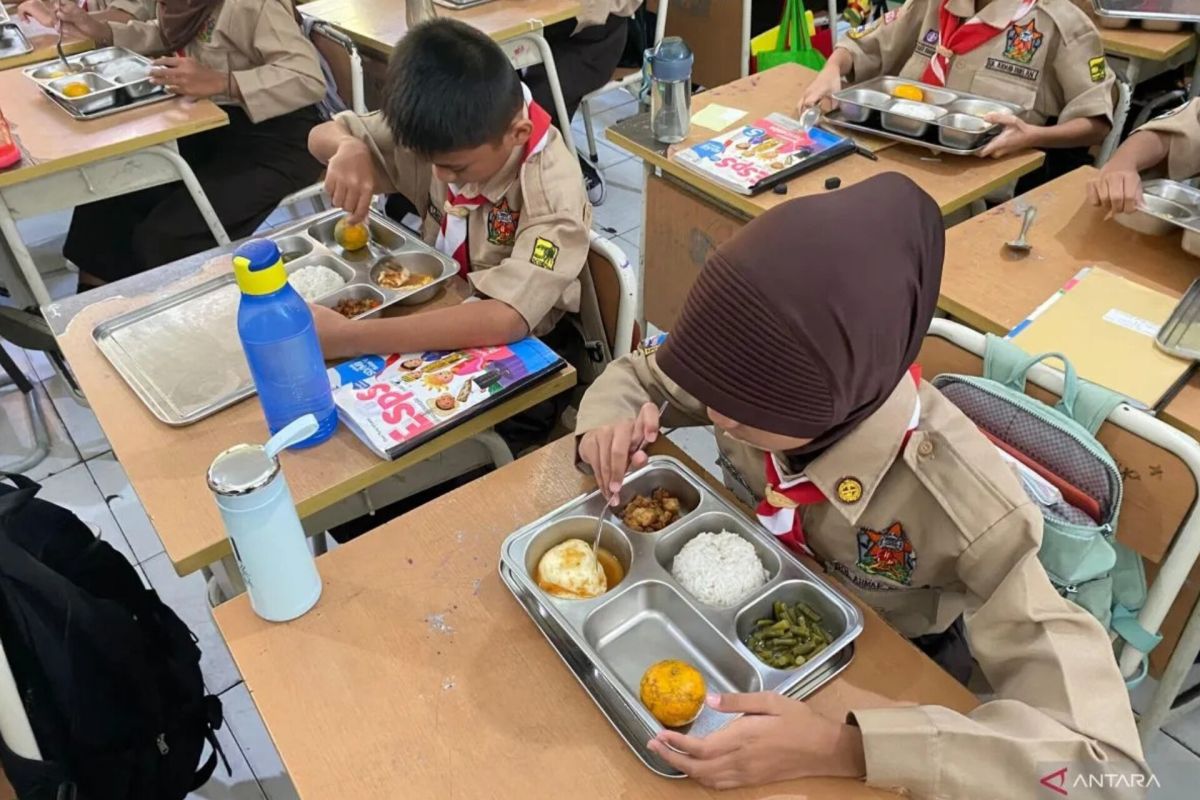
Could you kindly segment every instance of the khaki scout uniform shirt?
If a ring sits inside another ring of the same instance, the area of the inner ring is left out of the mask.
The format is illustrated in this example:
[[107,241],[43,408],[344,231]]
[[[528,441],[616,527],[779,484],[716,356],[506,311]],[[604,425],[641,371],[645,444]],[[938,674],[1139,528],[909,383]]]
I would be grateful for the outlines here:
[[1200,175],[1200,99],[1194,99],[1184,106],[1161,116],[1143,125],[1138,131],[1151,131],[1169,135],[1167,165],[1167,175],[1171,180],[1182,181]]
[[581,0],[580,4],[581,8],[577,17],[578,21],[576,32],[584,28],[605,24],[610,14],[623,17],[632,17],[644,0]]
[[[1099,35],[1089,18],[1068,0],[1043,0],[1025,17],[1009,24],[1022,0],[995,0],[978,14],[979,20],[1005,30],[970,52],[952,57],[946,87],[1014,103],[1030,111],[1022,116],[1031,123],[1042,124],[1052,117],[1062,123],[1077,118],[1102,117],[1112,121],[1114,76],[1108,71]],[[920,80],[939,44],[939,0],[910,0],[901,10],[887,14],[873,25],[842,38],[836,45],[853,55],[853,81],[860,82],[882,74]],[[947,8],[965,20],[975,17],[976,0],[951,0]]]
[[[258,123],[320,102],[325,97],[325,81],[315,48],[296,23],[290,0],[225,0],[211,15],[199,34],[186,46],[184,54],[215,70],[231,72],[241,97],[240,102],[222,94],[211,99],[218,104],[242,106],[253,123]],[[115,45],[149,55],[164,55],[167,51],[156,18],[146,22],[110,23]]]
[[[1142,768],[1142,752],[1126,693],[1107,635],[1094,618],[1056,593],[1037,558],[1041,535],[1041,516],[988,441],[963,414],[927,382],[918,389],[907,374],[880,409],[810,465],[804,474],[832,501],[800,508],[806,539],[830,573],[850,587],[907,637],[943,631],[962,614],[970,649],[997,696],[966,716],[937,706],[852,710],[864,740],[869,785],[904,788],[917,797],[1014,800],[1039,796],[1038,778],[1068,763],[1072,775],[1086,766],[1127,775]],[[663,425],[709,425],[705,407],[661,373],[653,356],[640,351],[613,362],[583,397],[576,434],[634,416],[643,403],[671,400]],[[726,483],[747,505],[759,502],[765,486],[764,452],[716,432]],[[836,487],[849,478],[861,483],[861,499],[842,503]],[[903,449],[901,443],[912,417],[919,390],[921,409],[918,426]],[[1101,790],[1087,797],[1110,797]]]
[[[504,167],[483,187],[458,187],[466,196],[484,195],[488,201],[469,212],[467,240],[471,267],[470,280],[476,292],[509,305],[524,318],[533,336],[549,334],[565,312],[579,312],[580,292],[579,276],[588,256],[591,213],[576,156],[567,149],[555,127],[548,128],[545,148],[521,162],[522,150],[516,148]],[[423,239],[432,246],[436,241],[446,204],[447,184],[433,177],[431,167],[410,150],[399,147],[381,113],[377,112],[363,116],[345,111],[337,117],[350,133],[370,145],[383,187],[411,198],[424,218]]]
[[111,10],[122,11],[132,16],[135,20],[146,21],[155,19],[157,11],[157,0],[88,0],[88,11],[100,11]]

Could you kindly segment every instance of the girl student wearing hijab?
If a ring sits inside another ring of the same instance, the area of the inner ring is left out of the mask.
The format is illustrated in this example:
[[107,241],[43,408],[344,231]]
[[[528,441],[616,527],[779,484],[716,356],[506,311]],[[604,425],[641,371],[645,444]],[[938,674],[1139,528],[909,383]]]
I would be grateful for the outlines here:
[[[802,96],[801,107],[815,105],[842,87],[844,78],[856,83],[881,75],[897,76],[1014,103],[1028,110],[1021,118],[1005,115],[993,117],[1005,130],[982,149],[981,156],[1001,157],[1030,148],[1058,150],[1042,181],[1080,165],[1088,147],[1102,142],[1112,126],[1114,77],[1107,68],[1099,34],[1089,17],[1069,0],[911,0],[900,9],[888,12],[872,25],[857,29],[838,41],[833,55]],[[1074,149],[1072,156],[1062,155],[1063,149]]]
[[[150,80],[189,98],[209,98],[229,115],[229,125],[179,139],[180,153],[192,168],[229,236],[235,240],[252,234],[286,195],[312,184],[320,176],[321,166],[307,151],[309,130],[321,121],[316,105],[324,98],[325,84],[317,53],[300,29],[291,0],[159,0],[155,18],[147,22],[105,23],[70,5],[59,6],[58,14],[65,24],[102,45],[112,44],[155,57]],[[76,207],[63,254],[81,270],[81,285],[95,285],[116,280],[201,251],[216,244],[195,203],[181,182]]]
[[[665,729],[649,745],[656,754],[705,785],[722,788],[810,776],[853,776],[921,798],[1009,798],[1033,796],[1048,763],[1145,779],[1143,757],[1126,691],[1105,632],[1087,612],[1056,594],[1038,559],[1042,518],[994,447],[959,410],[922,378],[915,361],[936,306],[945,237],[938,205],[907,178],[889,172],[832,194],[791,200],[748,224],[709,257],[669,337],[612,363],[583,397],[577,427],[579,458],[615,498],[626,470],[646,463],[645,447],[659,436],[658,405],[669,402],[662,425],[714,426],[725,482],[789,548],[814,555],[829,573],[878,611],[888,622],[965,682],[972,655],[996,694],[968,715],[933,706],[899,706],[867,689],[845,718],[825,718],[811,706],[770,693],[710,696],[708,703],[720,711],[747,715],[703,740]],[[848,235],[849,220],[874,233],[870,238]]]

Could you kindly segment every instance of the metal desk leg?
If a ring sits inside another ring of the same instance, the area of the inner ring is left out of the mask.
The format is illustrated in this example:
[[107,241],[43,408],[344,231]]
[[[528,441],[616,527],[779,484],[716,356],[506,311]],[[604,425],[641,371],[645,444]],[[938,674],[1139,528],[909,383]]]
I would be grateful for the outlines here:
[[1200,650],[1200,601],[1194,608],[1169,660],[1161,680],[1152,697],[1148,708],[1141,716],[1138,723],[1139,734],[1144,748],[1148,746],[1163,725],[1173,716],[1185,708],[1192,706],[1195,702],[1189,702],[1178,708],[1173,705]]

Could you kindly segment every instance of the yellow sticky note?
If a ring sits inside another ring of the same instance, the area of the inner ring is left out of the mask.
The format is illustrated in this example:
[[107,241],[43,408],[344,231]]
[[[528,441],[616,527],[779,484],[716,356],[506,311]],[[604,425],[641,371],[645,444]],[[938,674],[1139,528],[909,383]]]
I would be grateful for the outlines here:
[[723,131],[746,115],[745,111],[712,103],[692,116],[691,120],[693,124],[715,131]]

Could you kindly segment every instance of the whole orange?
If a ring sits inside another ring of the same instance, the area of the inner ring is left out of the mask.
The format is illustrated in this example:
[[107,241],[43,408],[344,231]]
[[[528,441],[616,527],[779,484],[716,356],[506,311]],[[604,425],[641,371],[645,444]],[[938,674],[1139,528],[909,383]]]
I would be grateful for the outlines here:
[[923,90],[916,86],[909,84],[900,84],[893,89],[893,95],[899,98],[919,102],[924,101],[924,94]]
[[359,251],[367,245],[370,237],[366,224],[348,224],[343,217],[336,224],[334,230],[334,239],[345,251]]
[[706,693],[706,686],[703,676],[696,668],[685,662],[677,660],[664,660],[651,665],[643,675],[640,686],[640,698],[652,715],[666,727],[682,727],[694,721],[703,709]]

